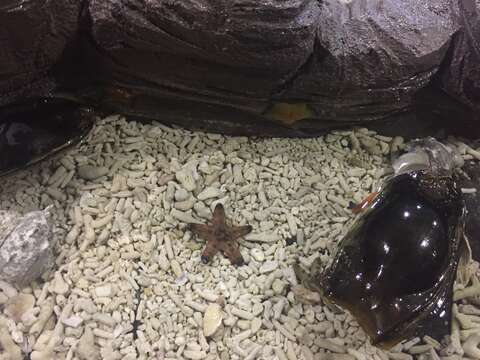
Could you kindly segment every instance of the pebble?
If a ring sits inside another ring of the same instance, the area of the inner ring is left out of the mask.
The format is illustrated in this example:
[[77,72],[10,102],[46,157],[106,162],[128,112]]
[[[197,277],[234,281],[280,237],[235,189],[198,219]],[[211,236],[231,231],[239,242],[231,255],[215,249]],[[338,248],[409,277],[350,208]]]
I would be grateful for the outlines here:
[[176,202],[174,206],[175,206],[175,208],[182,211],[186,211],[192,209],[195,204],[195,200],[196,201],[193,197],[191,197],[187,199],[187,200],[179,202]]
[[180,264],[179,263],[176,259],[173,259],[170,261],[170,265],[173,273],[175,274],[176,278],[180,278],[183,274],[183,271]]
[[284,336],[289,340],[295,342],[296,342],[296,337],[277,321],[275,319],[273,322],[274,327]]
[[235,307],[232,307],[231,312],[234,315],[240,318],[247,320],[253,320],[254,317],[252,313],[244,310],[239,309]]
[[187,200],[190,196],[189,192],[186,190],[182,188],[175,190],[175,200],[179,202],[181,202]]
[[223,317],[223,313],[221,308],[219,304],[215,303],[211,303],[206,307],[203,319],[203,333],[205,337],[211,337],[217,332],[220,327],[222,323]]
[[295,295],[295,297],[299,302],[307,304],[317,304],[321,301],[320,296],[318,293],[310,290],[301,285],[297,285],[293,287],[293,292]]
[[7,303],[8,299],[8,298],[4,293],[0,293],[0,305],[3,305]]
[[53,208],[49,206],[43,210],[28,211],[24,211],[24,215],[20,216],[18,211],[4,211],[0,209],[0,281],[4,280],[21,286],[28,284],[32,281],[36,280],[46,271],[52,267],[54,258],[53,255],[54,237],[52,224],[54,219],[49,215]]
[[315,340],[315,344],[321,348],[330,351],[334,353],[346,353],[346,352],[345,348],[336,344],[332,341],[328,339],[324,339],[318,338],[316,339]]
[[83,322],[83,319],[81,317],[77,316],[72,316],[68,318],[62,320],[62,323],[66,325],[71,327],[76,328]]
[[283,349],[279,347],[276,347],[274,348],[275,354],[279,360],[288,360],[287,356],[283,350]]
[[7,324],[5,320],[0,316],[0,343],[2,352],[0,355],[7,360],[22,360],[23,358],[20,347],[15,343],[9,333]]
[[108,285],[99,286],[95,288],[95,292],[96,296],[101,297],[110,297],[112,294],[112,287],[110,284],[106,284]]
[[271,260],[267,261],[260,267],[259,272],[262,274],[271,272],[275,270],[279,267],[278,261],[269,261]]
[[52,290],[54,293],[63,295],[67,293],[69,289],[68,285],[64,280],[62,276],[58,271],[55,275],[53,283],[53,287]]
[[205,351],[192,351],[186,350],[183,353],[183,357],[184,355],[187,359],[198,360],[203,359],[207,357],[207,355]]
[[260,329],[262,326],[262,321],[260,318],[256,317],[250,323],[250,329],[252,334],[256,334]]
[[84,333],[80,339],[76,347],[75,351],[78,357],[82,360],[95,360],[100,359],[99,351],[97,347],[94,342],[94,336],[92,330],[88,327],[86,327]]
[[79,177],[85,180],[94,180],[100,177],[107,175],[109,172],[108,168],[101,166],[82,165],[77,168],[77,173]]
[[266,243],[275,243],[281,239],[281,236],[277,234],[273,233],[262,233],[258,234],[249,234],[245,236],[245,239],[249,241],[255,242]]
[[210,220],[212,215],[212,213],[210,209],[202,202],[196,202],[193,207],[197,215],[202,218]]
[[243,359],[247,360],[251,360],[255,359],[262,349],[262,347],[260,346],[255,346],[251,352]]
[[297,357],[294,349],[293,346],[292,342],[288,341],[290,342],[287,342],[287,352],[286,354],[288,359],[291,360],[297,360]]
[[285,288],[287,284],[286,282],[280,279],[275,279],[272,284],[272,290],[274,291],[275,295],[280,295],[284,293]]
[[193,173],[191,169],[187,167],[179,171],[177,171],[175,175],[177,180],[178,180],[185,190],[190,191],[192,191],[196,189],[196,184],[195,180],[193,176]]
[[202,224],[202,222],[196,219],[190,214],[186,212],[175,209],[172,209],[171,214],[174,218],[184,223],[195,223]]

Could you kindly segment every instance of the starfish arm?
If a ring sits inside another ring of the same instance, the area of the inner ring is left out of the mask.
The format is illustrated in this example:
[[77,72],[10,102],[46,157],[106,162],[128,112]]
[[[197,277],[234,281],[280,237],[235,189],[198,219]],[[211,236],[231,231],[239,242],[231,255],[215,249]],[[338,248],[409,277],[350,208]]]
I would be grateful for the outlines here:
[[224,254],[231,262],[231,263],[235,265],[239,265],[239,266],[244,264],[244,260],[236,243],[232,241],[228,241],[230,242],[225,242],[219,243],[220,247],[220,249]]
[[234,226],[230,228],[230,235],[229,237],[233,240],[237,239],[244,236],[248,234],[252,231],[252,226],[248,225],[246,226]]
[[190,223],[187,228],[199,237],[203,238],[204,240],[208,240],[211,236],[211,229],[208,225],[200,224]]
[[220,225],[225,224],[225,217],[226,217],[224,208],[222,204],[220,203],[218,203],[215,207],[213,214],[212,223],[213,226],[217,226]]
[[212,240],[208,241],[202,253],[201,257],[201,261],[205,264],[207,264],[214,256],[218,251],[218,243],[215,241],[210,241]]

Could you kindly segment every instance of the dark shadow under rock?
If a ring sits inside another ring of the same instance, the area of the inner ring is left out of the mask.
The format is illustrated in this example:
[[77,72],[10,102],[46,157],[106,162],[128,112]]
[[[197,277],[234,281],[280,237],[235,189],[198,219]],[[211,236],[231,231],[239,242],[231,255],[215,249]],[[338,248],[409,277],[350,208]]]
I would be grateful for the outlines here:
[[8,106],[0,109],[0,177],[7,174],[38,162],[49,156],[54,155],[77,143],[86,136],[94,124],[95,116],[91,110],[71,101],[48,99]]

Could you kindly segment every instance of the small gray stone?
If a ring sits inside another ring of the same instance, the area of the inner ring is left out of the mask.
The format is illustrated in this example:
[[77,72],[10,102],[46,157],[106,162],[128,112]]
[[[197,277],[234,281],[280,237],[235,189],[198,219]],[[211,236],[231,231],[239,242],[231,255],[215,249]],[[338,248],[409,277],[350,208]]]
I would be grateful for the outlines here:
[[4,211],[0,211],[0,217],[2,220],[0,223],[0,279],[21,285],[26,284],[36,279],[52,266],[53,262],[53,234],[47,210],[43,211],[33,211],[23,216],[13,213]]
[[223,194],[222,193],[219,189],[212,187],[208,187],[200,193],[198,194],[197,198],[202,201],[212,198],[216,198],[221,196]]
[[94,341],[94,335],[90,327],[86,327],[84,333],[80,339],[75,350],[78,357],[83,360],[95,360],[101,358],[97,347]]
[[277,261],[267,261],[260,267],[259,272],[262,274],[271,272],[277,269],[278,267],[279,266]]
[[190,196],[189,192],[182,188],[175,190],[175,199],[177,202],[181,202],[187,200]]
[[185,189],[188,191],[194,191],[196,188],[196,182],[194,178],[192,169],[190,168],[184,168],[178,171],[177,171],[175,175],[177,180],[183,187]]
[[194,204],[194,209],[198,216],[202,218],[209,219],[210,219],[212,215],[212,211],[202,202],[198,202]]
[[107,175],[109,171],[108,168],[101,166],[82,165],[78,167],[77,172],[79,177],[86,180],[94,180],[102,176],[103,176]]
[[263,251],[259,248],[254,248],[252,249],[251,250],[251,256],[258,262],[262,262],[265,260],[265,256]]
[[282,280],[278,279],[275,279],[272,284],[272,289],[276,295],[280,295],[283,294],[284,291],[286,286],[286,282]]

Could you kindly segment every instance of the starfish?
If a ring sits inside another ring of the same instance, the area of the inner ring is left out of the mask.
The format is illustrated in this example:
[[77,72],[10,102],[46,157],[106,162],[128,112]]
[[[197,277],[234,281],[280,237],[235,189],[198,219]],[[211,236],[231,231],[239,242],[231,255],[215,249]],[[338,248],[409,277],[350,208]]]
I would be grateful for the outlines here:
[[252,231],[252,227],[248,225],[246,226],[233,226],[227,225],[225,211],[223,205],[220,203],[215,206],[212,220],[210,225],[202,224],[196,224],[192,223],[188,224],[188,229],[198,236],[206,240],[206,245],[201,257],[201,261],[206,265],[219,250],[235,265],[243,265],[244,261],[237,244],[236,244],[235,240],[246,235]]

